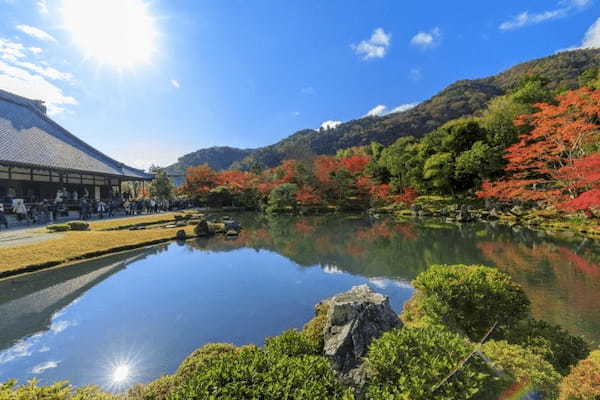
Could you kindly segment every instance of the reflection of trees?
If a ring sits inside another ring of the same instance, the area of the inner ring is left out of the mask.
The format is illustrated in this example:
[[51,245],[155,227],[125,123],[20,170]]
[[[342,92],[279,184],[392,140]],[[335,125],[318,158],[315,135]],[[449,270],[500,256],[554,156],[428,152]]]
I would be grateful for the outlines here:
[[478,245],[485,257],[499,268],[511,274],[515,280],[523,286],[532,303],[533,312],[536,317],[565,326],[575,333],[585,336],[592,341],[598,341],[600,337],[600,266],[597,250],[590,248],[577,253],[573,246],[548,241],[525,244],[502,240],[493,242],[489,241],[481,241]]
[[329,216],[294,217],[290,216],[268,217],[252,214],[236,216],[244,228],[237,240],[227,240],[221,237],[192,241],[189,246],[210,251],[226,251],[242,248],[264,249],[279,253],[302,266],[320,265],[324,269],[332,265],[346,272],[365,276],[411,280],[430,264],[478,264],[495,265],[509,273],[523,286],[530,297],[536,317],[560,324],[579,334],[600,339],[600,251],[589,246],[578,252],[576,244],[556,241],[526,230],[514,231],[504,226],[470,224],[460,227],[429,222],[395,222],[391,220],[370,220],[365,218]]

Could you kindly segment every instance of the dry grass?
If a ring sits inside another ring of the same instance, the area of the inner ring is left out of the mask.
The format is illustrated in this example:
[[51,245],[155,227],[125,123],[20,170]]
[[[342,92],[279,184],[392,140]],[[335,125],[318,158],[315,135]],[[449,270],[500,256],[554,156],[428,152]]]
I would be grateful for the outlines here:
[[187,226],[182,228],[136,230],[132,231],[127,230],[119,231],[72,231],[64,233],[61,237],[40,243],[19,245],[12,247],[0,248],[0,277],[62,264],[77,260],[85,259],[107,254],[158,243],[174,239],[177,231],[181,229],[185,230],[188,236],[193,236],[193,226]]

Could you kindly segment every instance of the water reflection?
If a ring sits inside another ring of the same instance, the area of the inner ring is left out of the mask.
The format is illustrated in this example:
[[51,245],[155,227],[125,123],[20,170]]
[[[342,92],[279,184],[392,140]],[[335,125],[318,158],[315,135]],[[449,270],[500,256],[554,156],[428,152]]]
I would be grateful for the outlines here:
[[136,382],[146,381],[174,371],[186,355],[206,342],[262,343],[265,336],[275,335],[291,327],[299,328],[312,316],[314,303],[363,282],[391,297],[391,304],[398,313],[412,293],[410,281],[430,264],[455,263],[494,265],[512,275],[524,288],[531,300],[535,316],[559,324],[597,344],[600,337],[600,250],[592,241],[550,239],[530,231],[516,232],[506,227],[486,225],[469,225],[460,228],[432,221],[422,223],[335,217],[291,217],[269,218],[260,215],[247,214],[236,216],[245,228],[234,240],[220,237],[175,243],[61,269],[51,270],[0,282],[0,381],[10,378],[25,380],[37,376],[43,383],[67,379],[77,385],[97,384],[109,390],[120,391]]

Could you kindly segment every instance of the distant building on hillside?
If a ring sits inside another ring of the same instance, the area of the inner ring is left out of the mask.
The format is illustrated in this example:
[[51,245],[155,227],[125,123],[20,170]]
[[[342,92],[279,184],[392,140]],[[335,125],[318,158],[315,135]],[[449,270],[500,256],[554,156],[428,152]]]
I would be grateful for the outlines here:
[[120,195],[121,183],[135,181],[150,181],[154,176],[141,170],[130,167],[107,156],[81,140],[52,120],[46,114],[46,107],[42,101],[29,99],[4,91],[0,89],[0,202],[8,203],[12,198],[22,198],[26,202],[39,201],[43,199],[54,200],[60,190],[71,200],[87,195],[91,198],[100,199],[108,199]]

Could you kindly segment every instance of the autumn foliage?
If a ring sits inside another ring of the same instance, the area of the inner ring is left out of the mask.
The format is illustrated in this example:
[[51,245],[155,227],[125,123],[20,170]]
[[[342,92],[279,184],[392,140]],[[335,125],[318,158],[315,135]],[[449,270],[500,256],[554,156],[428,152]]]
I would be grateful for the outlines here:
[[188,169],[185,182],[180,191],[202,202],[208,202],[217,191],[222,196],[228,195],[232,203],[252,208],[268,203],[272,192],[286,184],[286,190],[293,190],[293,196],[284,200],[278,198],[278,203],[292,199],[293,204],[280,204],[284,207],[318,207],[331,205],[341,208],[353,209],[384,205],[397,201],[410,205],[416,197],[416,192],[409,188],[400,193],[393,193],[389,184],[383,183],[368,172],[368,166],[372,159],[369,155],[360,152],[344,156],[319,156],[309,163],[304,163],[294,160],[286,160],[277,167],[257,173],[233,170],[217,172],[204,165]]
[[530,125],[531,129],[520,137],[517,143],[507,148],[504,158],[507,163],[505,168],[506,178],[493,182],[484,182],[479,196],[495,198],[504,201],[536,202],[547,205],[553,205],[570,210],[600,208],[600,155],[596,146],[599,141],[600,113],[600,90],[581,88],[557,97],[557,104],[536,103],[537,112],[516,118],[515,125]]

